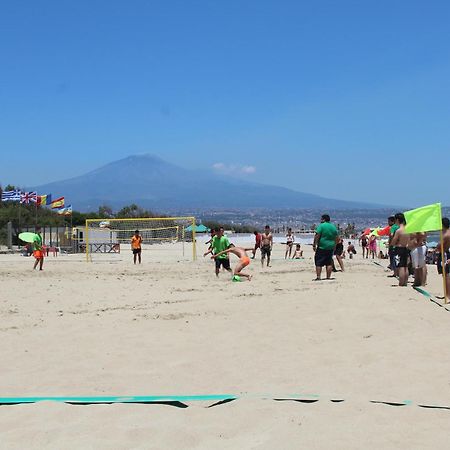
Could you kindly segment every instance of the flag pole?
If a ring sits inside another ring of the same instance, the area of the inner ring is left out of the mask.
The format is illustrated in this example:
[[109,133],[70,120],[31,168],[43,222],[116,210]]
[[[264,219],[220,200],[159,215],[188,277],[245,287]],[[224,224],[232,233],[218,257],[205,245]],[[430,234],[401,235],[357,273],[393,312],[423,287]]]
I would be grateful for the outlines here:
[[444,304],[447,304],[447,293],[446,272],[445,255],[444,246],[443,231],[441,228],[440,232],[441,252],[441,262],[442,270],[443,282],[444,300]]

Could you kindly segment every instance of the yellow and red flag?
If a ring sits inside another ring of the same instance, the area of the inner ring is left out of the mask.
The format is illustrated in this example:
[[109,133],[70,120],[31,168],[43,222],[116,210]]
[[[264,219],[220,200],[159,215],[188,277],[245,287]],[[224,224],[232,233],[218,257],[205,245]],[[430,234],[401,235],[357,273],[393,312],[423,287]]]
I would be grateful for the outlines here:
[[53,209],[60,208],[64,207],[65,203],[65,199],[64,197],[60,197],[51,202],[51,208]]

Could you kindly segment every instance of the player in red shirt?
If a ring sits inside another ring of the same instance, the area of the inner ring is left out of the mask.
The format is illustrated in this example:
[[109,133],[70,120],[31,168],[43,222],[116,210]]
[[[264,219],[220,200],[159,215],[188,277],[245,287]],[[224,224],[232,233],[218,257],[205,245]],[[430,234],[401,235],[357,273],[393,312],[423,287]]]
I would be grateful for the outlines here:
[[255,239],[255,244],[254,248],[252,252],[252,259],[255,259],[256,252],[261,246],[261,242],[262,238],[261,234],[257,231],[254,231]]

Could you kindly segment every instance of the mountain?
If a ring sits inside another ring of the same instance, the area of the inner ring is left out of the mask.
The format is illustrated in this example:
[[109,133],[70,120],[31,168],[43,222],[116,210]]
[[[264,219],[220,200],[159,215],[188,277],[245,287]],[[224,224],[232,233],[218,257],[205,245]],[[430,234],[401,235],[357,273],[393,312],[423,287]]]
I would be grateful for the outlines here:
[[99,205],[106,204],[114,208],[119,208],[127,204],[136,203],[143,207],[164,212],[165,209],[210,208],[311,208],[378,208],[378,205],[325,198],[312,194],[295,191],[287,188],[256,183],[215,174],[205,170],[188,170],[169,163],[152,155],[133,155],[106,165],[80,176],[39,186],[32,188],[41,193],[51,192],[54,197],[64,195],[67,201],[73,205],[74,209],[84,211],[97,209]]

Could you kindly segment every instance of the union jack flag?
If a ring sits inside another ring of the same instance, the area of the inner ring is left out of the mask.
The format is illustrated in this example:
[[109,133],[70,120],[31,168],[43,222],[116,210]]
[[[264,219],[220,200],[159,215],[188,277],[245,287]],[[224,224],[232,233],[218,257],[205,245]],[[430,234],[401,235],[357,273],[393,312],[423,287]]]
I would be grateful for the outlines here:
[[21,199],[21,191],[18,189],[14,189],[16,190],[4,191],[3,190],[1,197],[2,201],[20,201]]
[[21,194],[20,204],[21,203],[23,203],[28,204],[32,202],[35,203],[37,202],[37,192],[35,191],[33,192],[25,192]]

